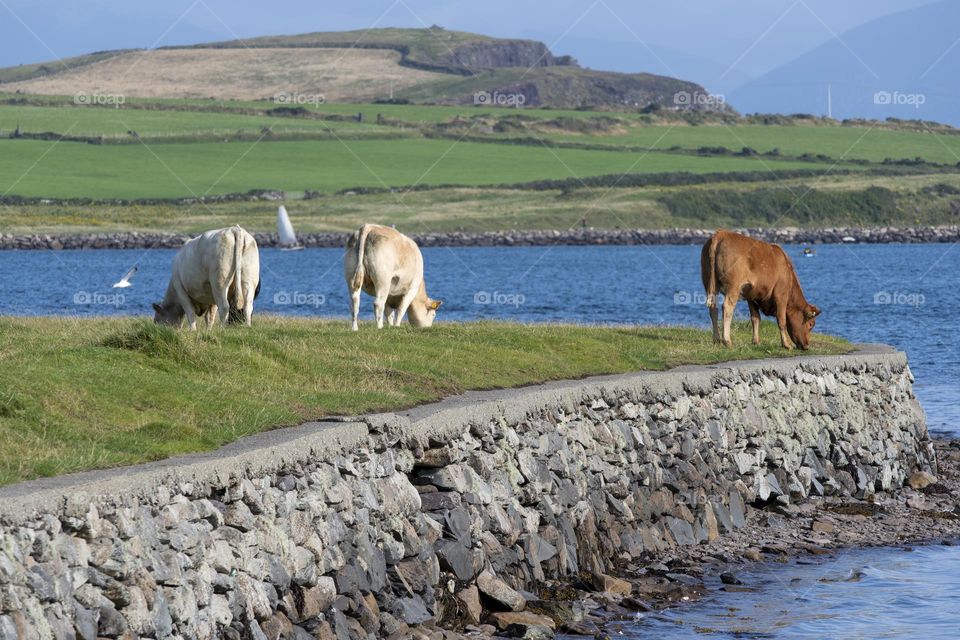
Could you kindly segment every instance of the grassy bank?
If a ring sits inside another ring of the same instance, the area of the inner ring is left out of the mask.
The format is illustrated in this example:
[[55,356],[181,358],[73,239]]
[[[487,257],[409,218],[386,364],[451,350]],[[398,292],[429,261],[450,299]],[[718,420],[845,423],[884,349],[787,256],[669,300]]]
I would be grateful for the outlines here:
[[[428,331],[404,329],[378,332],[365,325],[360,333],[349,332],[347,323],[259,317],[253,328],[194,333],[176,332],[135,319],[0,319],[0,484],[88,469],[136,463],[188,452],[212,449],[247,434],[327,416],[403,408],[472,389],[511,387],[550,380],[726,360],[785,355],[777,345],[772,323],[764,323],[764,344],[759,347],[750,346],[747,326],[739,326],[732,351],[715,346],[705,331],[677,328],[627,328],[485,323],[441,324]],[[816,335],[814,353],[840,353],[849,348],[842,340]]]

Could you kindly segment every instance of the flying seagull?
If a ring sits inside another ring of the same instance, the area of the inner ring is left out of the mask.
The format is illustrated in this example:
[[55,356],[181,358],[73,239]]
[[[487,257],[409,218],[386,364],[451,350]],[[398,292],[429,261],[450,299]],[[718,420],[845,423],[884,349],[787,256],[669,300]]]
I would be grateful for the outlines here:
[[137,272],[139,268],[135,265],[128,270],[119,281],[112,285],[113,288],[127,288],[133,285],[129,282]]

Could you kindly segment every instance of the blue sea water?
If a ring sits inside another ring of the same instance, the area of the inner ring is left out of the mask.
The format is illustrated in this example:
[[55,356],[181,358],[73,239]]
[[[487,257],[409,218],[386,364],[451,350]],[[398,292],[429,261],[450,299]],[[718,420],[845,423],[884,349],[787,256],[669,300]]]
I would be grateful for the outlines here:
[[717,577],[706,578],[710,594],[704,600],[689,606],[642,615],[624,630],[623,638],[728,639],[756,638],[811,639],[858,639],[869,640],[881,638],[954,639],[960,636],[958,580],[960,573],[960,546],[929,546],[912,549],[898,548],[872,549],[840,552],[834,557],[820,557],[772,566],[758,565],[738,574],[738,579],[756,591],[724,593]]

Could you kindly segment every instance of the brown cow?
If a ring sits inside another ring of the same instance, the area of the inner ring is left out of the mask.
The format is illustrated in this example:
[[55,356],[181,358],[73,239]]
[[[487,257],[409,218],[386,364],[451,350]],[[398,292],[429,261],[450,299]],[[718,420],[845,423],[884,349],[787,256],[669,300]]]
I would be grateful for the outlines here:
[[[807,350],[811,331],[821,310],[806,300],[791,261],[781,247],[726,230],[718,230],[704,246],[701,255],[701,272],[711,318],[715,341],[731,346],[731,324],[736,304],[741,296],[748,302],[753,328],[753,344],[759,344],[760,313],[776,317],[780,332],[782,345],[789,350],[795,345]],[[723,332],[721,337],[718,321],[717,293],[724,293],[723,314]]]

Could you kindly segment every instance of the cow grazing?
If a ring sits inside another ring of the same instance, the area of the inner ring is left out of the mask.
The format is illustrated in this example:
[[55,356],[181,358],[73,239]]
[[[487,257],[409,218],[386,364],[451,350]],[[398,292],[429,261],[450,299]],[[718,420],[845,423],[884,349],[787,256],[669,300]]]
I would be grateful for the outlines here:
[[374,297],[374,307],[378,328],[383,328],[384,311],[388,306],[391,311],[389,321],[392,326],[399,326],[408,311],[410,323],[416,327],[428,327],[432,325],[441,301],[428,298],[425,287],[423,259],[420,251],[414,241],[392,228],[373,224],[366,224],[352,234],[347,243],[344,258],[344,273],[352,301],[352,329],[357,331],[361,290]]
[[[795,345],[803,349],[808,349],[810,336],[821,310],[807,302],[791,261],[781,247],[726,230],[718,230],[703,247],[701,255],[701,273],[711,319],[715,341],[731,346],[731,323],[736,305],[741,296],[748,302],[753,329],[753,344],[759,344],[760,313],[776,317],[783,347],[790,349]],[[724,293],[722,336],[718,322],[717,294]]]
[[218,319],[223,326],[230,321],[243,321],[248,327],[251,323],[253,304],[260,287],[259,256],[256,240],[238,225],[228,228],[208,231],[186,243],[174,258],[171,278],[163,302],[153,304],[156,323],[178,327],[185,316],[191,330],[196,330],[196,318],[206,316],[208,328]]

